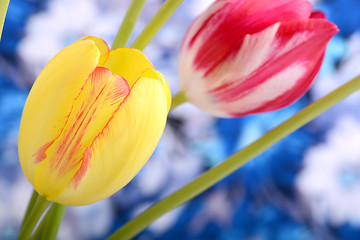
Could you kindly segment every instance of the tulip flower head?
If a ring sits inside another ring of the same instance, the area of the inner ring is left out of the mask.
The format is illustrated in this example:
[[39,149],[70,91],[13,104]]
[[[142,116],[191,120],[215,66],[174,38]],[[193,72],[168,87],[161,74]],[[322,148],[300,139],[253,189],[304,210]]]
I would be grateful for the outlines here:
[[110,51],[105,42],[97,37],[85,37],[62,50],[47,64],[33,85],[24,108],[19,134],[19,157],[23,171],[38,193],[52,201],[68,205],[83,205],[93,203],[108,197],[128,183],[142,167],[155,149],[164,128],[171,101],[169,88],[166,81],[139,50],[127,48],[121,48]]
[[320,68],[328,41],[338,32],[337,26],[328,21],[322,12],[312,12],[312,4],[306,0],[279,0],[275,1],[259,0],[255,1],[245,0],[217,0],[203,13],[194,21],[188,30],[182,44],[179,61],[179,67],[180,87],[189,101],[206,111],[220,117],[232,117],[275,110],[287,106],[302,96],[309,88]]

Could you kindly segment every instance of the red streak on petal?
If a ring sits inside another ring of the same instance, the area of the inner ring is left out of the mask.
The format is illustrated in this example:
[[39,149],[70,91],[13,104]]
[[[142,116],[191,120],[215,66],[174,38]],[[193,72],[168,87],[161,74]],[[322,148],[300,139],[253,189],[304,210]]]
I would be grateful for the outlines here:
[[274,99],[269,101],[263,102],[262,105],[249,111],[245,112],[235,113],[231,113],[232,116],[237,117],[248,115],[250,114],[266,112],[275,110],[280,109],[294,102],[306,93],[306,91],[310,88],[312,81],[315,77],[319,70],[321,66],[324,53],[320,60],[315,67],[312,72],[300,79],[294,88],[293,88]]
[[326,17],[325,13],[324,13],[320,11],[314,11],[313,13],[312,11],[310,18],[315,19],[326,19]]
[[289,1],[279,1],[275,4],[268,4],[263,1],[230,1],[210,16],[204,22],[192,39],[190,40],[189,47],[193,44],[196,39],[201,38],[202,42],[197,52],[194,60],[195,68],[205,70],[204,78],[218,66],[227,60],[231,60],[238,52],[242,45],[245,36],[257,33],[278,22],[298,21],[305,21],[309,17],[311,9],[311,3],[304,1],[293,1],[290,5]]
[[[128,96],[130,89],[125,79],[111,74],[110,70],[104,67],[97,67],[89,77],[72,105],[70,113],[66,116],[67,120],[60,133],[54,140],[46,144],[42,147],[34,154],[36,163],[42,161],[48,157],[47,150],[53,145],[51,151],[55,153],[50,160],[50,170],[53,170],[55,174],[60,177],[64,176],[70,171],[72,172],[77,169],[71,180],[76,188],[87,171],[91,158],[91,146],[93,141],[92,137],[96,138],[98,136],[93,136],[86,134],[89,129],[93,127],[99,127],[98,125],[94,126],[91,124],[98,117],[103,120],[104,127],[101,132],[105,129],[108,123],[114,115],[108,116],[108,119],[103,119],[102,108],[118,104],[119,106],[112,108],[118,110],[124,100],[124,97]],[[116,77],[116,82],[110,81],[109,77]],[[89,139],[91,143],[89,146]]]
[[[46,144],[39,148],[39,149],[34,155],[33,153],[33,157],[35,157],[35,163],[38,163],[46,159],[47,157],[46,151],[61,135],[64,130],[65,126],[68,124],[69,118],[72,112],[73,112],[74,104],[73,104],[69,112],[66,116],[66,120],[64,125],[61,130],[58,136],[57,136],[50,142]],[[74,102],[78,99],[85,86],[87,83],[87,81],[86,80],[84,84],[81,88],[78,94],[74,100]],[[94,72],[96,69],[97,68],[94,68]],[[90,73],[89,78],[91,75]]]
[[50,141],[52,142],[47,143],[41,147],[39,149],[34,155],[33,153],[33,157],[35,157],[35,163],[37,164],[46,159],[47,157],[46,150],[51,146],[54,141]]
[[[87,147],[84,154],[84,158],[80,161],[82,161],[80,169],[78,170],[73,179],[74,189],[76,189],[85,175],[90,164],[92,155],[91,152],[91,148],[92,148],[95,141],[100,138],[107,137],[107,133],[109,128],[109,125],[115,114],[122,106],[126,101],[130,94],[130,92],[129,91],[126,97],[125,97],[108,121],[100,133],[96,136],[92,142],[89,147]],[[109,100],[111,100],[115,102],[116,99],[121,97],[124,95],[119,92],[114,92],[116,93],[111,93],[107,96]],[[124,87],[121,81],[116,82],[118,88],[120,89]],[[137,84],[137,80],[133,85]]]
[[85,175],[86,173],[91,160],[92,155],[91,153],[91,149],[88,147],[87,147],[84,154],[84,158],[82,160],[81,166],[74,176],[73,180],[74,184],[74,188],[75,190],[78,186],[81,180]]
[[[60,175],[65,174],[69,169],[76,167],[77,164],[83,160],[79,159],[75,159],[74,155],[80,150],[83,137],[90,123],[95,116],[96,110],[96,103],[104,90],[105,84],[102,89],[98,92],[94,100],[86,103],[87,104],[82,103],[80,113],[78,114],[74,123],[69,130],[66,136],[63,138],[62,143],[57,151],[57,158],[51,164],[56,164],[54,167],[59,169],[58,172]],[[96,82],[100,82],[102,71],[107,70],[107,68],[99,67],[93,72],[93,76],[91,78],[90,83],[92,87],[95,87]],[[92,93],[94,93],[96,89],[92,89]],[[66,162],[64,165],[64,160]],[[60,168],[60,164],[62,165]]]
[[[283,46],[298,33],[302,32],[308,34],[308,37],[300,44],[295,46],[280,56],[270,57],[257,69],[251,74],[243,79],[234,79],[217,88],[209,90],[209,93],[213,95],[217,100],[219,102],[231,102],[236,101],[247,95],[252,93],[258,86],[262,84],[270,78],[293,64],[304,62],[308,63],[307,72],[299,81],[306,86],[307,86],[311,83],[315,76],[321,63],[323,54],[327,43],[332,36],[337,32],[336,26],[326,20],[318,19],[313,19],[306,22],[283,23],[280,27],[277,34],[277,41],[281,51],[281,46]],[[293,93],[298,91],[302,86],[299,85],[297,90],[293,89]],[[273,53],[277,53],[277,49],[274,49]],[[303,91],[307,91],[307,87],[304,87]],[[316,69],[316,73],[313,74],[314,69]],[[302,95],[301,93],[296,96]]]
[[[217,15],[220,10],[222,10],[221,8],[219,9],[208,17],[203,23],[196,33],[194,35],[189,42],[189,46],[187,47],[192,47],[192,46],[202,32],[206,30],[208,28],[211,21],[214,16]],[[191,26],[190,27],[191,29]]]
[[[96,108],[90,113],[87,109],[82,107],[81,111],[74,123],[71,127],[68,133],[64,138],[63,143],[58,150],[58,154],[61,160],[69,150],[69,148],[72,144],[75,138],[76,142],[73,149],[71,149],[71,153],[72,153],[76,152],[80,142],[86,130],[96,111]],[[104,88],[103,88],[96,97],[94,102],[88,104],[92,105],[97,101],[102,92],[103,92]],[[87,119],[86,123],[85,119]],[[69,155],[72,156],[72,154]]]

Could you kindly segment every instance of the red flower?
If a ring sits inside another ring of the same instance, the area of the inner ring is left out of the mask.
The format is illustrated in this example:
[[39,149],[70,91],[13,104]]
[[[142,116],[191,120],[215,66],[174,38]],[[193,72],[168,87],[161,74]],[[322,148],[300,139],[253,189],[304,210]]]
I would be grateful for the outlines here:
[[275,1],[261,0],[252,1],[248,0],[218,0],[194,21],[188,30],[181,48],[179,65],[180,83],[181,87],[189,101],[206,111],[220,117],[230,117],[270,111],[284,107],[292,103],[303,95],[309,88],[320,68],[328,41],[338,32],[337,26],[327,20],[324,14],[320,12],[311,12],[312,4],[306,0],[279,0]]

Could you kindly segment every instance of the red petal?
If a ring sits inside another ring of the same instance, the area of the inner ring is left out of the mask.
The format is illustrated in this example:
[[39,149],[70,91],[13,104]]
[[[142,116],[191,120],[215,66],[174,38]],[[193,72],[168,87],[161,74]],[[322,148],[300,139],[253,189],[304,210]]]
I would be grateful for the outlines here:
[[[213,12],[203,23],[199,29],[189,42],[190,48],[198,38],[203,41],[197,53],[194,62],[197,69],[206,69],[206,74],[210,73],[217,65],[236,54],[239,50],[243,42],[244,37],[248,34],[253,34],[261,31],[277,22],[292,20],[293,21],[305,20],[311,15],[311,5],[308,1],[298,0],[289,1],[285,0],[279,0],[270,4],[265,0],[250,1],[240,0],[231,0],[216,11],[210,10],[207,11]],[[214,7],[219,7],[215,3]],[[202,21],[200,18],[198,21]]]
[[[296,79],[296,84],[290,89],[279,96],[274,93],[274,98],[270,100],[264,100],[260,107],[254,103],[254,109],[245,113],[260,112],[274,110],[285,106],[291,103],[303,95],[312,82],[320,67],[323,56],[327,43],[330,39],[338,30],[335,25],[323,19],[312,19],[305,22],[289,22],[281,24],[276,37],[272,45],[273,51],[262,65],[251,74],[244,79],[234,79],[218,88],[210,90],[209,93],[213,94],[217,101],[224,104],[244,101],[244,98],[254,93],[260,86],[286,69],[297,64],[307,69],[302,76],[290,76]],[[284,86],[291,83],[287,82],[276,83]],[[243,116],[244,112],[241,111],[234,114]],[[258,101],[261,101],[262,96],[258,96]],[[255,48],[253,54],[257,54]]]

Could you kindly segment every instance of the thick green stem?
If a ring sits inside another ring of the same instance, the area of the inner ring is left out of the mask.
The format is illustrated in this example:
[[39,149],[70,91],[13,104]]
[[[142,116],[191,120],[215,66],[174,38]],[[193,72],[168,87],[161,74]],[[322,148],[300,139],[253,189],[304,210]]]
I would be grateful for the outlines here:
[[123,239],[130,239],[144,229],[155,220],[164,214],[175,208],[201,193],[239,168],[253,158],[283,138],[310,121],[331,107],[356,91],[360,88],[360,75],[324,97],[311,104],[283,123],[273,129],[251,144],[231,156],[223,162],[215,167],[205,172],[193,181],[164,199],[160,201],[127,223],[108,238],[108,240]]
[[170,111],[174,109],[176,107],[182,104],[183,103],[187,102],[187,99],[184,92],[183,91],[179,91],[172,99],[171,104]]
[[9,3],[10,0],[0,0],[0,41],[1,39],[2,34],[5,18]]
[[39,195],[33,207],[29,216],[25,222],[21,230],[19,235],[18,240],[27,240],[29,239],[32,232],[43,213],[46,209],[50,203],[47,199]]
[[112,45],[111,49],[114,49],[126,46],[129,40],[133,30],[137,22],[145,4],[146,0],[132,0],[132,1],[129,7],[123,20],[116,36]]
[[66,206],[61,204],[53,203],[46,215],[41,222],[35,233],[32,238],[32,240],[56,240],[56,237],[63,218],[66,210]]
[[158,32],[164,24],[165,24],[175,11],[181,4],[184,0],[167,0],[161,7],[155,15],[150,21],[141,33],[136,39],[131,46],[133,48],[140,49],[138,50],[143,50]]
[[23,219],[23,221],[21,225],[21,229],[23,227],[26,221],[29,217],[37,199],[39,195],[34,189],[33,192],[27,207],[25,215]]

